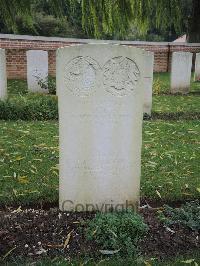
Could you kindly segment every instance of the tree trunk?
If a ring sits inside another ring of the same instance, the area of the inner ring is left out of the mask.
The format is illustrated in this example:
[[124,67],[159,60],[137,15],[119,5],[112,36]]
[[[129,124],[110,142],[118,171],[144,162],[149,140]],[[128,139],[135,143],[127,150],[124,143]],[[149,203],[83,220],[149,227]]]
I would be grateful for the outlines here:
[[193,0],[192,2],[193,4],[192,9],[192,13],[191,17],[189,21],[189,26],[188,30],[187,41],[191,43],[200,43],[200,0]]

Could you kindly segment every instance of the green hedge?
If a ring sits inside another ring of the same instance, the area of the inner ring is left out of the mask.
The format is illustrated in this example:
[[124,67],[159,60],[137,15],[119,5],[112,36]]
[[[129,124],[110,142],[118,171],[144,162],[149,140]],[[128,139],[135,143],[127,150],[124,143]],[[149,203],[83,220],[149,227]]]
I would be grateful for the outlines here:
[[[30,120],[28,121],[35,120],[58,120],[58,103],[57,96],[53,95],[48,95],[42,94],[36,93],[38,94],[32,94],[16,95],[11,97],[6,101],[0,101],[0,119],[3,120]],[[156,119],[165,120],[193,120],[200,119],[200,112],[157,112],[153,111],[151,117],[144,113],[144,119],[147,120],[151,119],[156,120]]]
[[0,101],[0,119],[5,120],[49,120],[58,119],[58,105],[57,96],[48,95],[36,94],[29,94],[31,95],[21,96],[17,96],[9,98],[6,102]]

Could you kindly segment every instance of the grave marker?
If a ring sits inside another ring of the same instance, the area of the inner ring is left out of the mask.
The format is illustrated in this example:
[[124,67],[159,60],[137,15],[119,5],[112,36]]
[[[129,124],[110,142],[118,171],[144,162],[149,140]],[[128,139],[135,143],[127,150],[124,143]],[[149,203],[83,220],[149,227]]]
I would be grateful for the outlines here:
[[200,53],[196,53],[195,68],[195,81],[200,81]]
[[143,112],[149,115],[151,115],[152,103],[152,96],[153,90],[152,92],[153,82],[153,76],[154,58],[154,53],[150,52],[146,52],[145,55],[145,64],[144,89],[144,108]]
[[56,76],[58,93],[59,115],[60,157],[59,165],[60,169],[59,201],[61,210],[70,210],[81,211],[98,209],[104,211],[111,209],[126,208],[128,204],[136,206],[139,200],[140,184],[143,105],[144,100],[143,89],[145,51],[137,48],[106,44],[88,44],[86,45],[78,45],[61,48],[57,50],[57,57]]
[[47,93],[48,91],[40,86],[38,83],[39,80],[43,82],[47,82],[48,72],[48,53],[47,51],[37,50],[30,50],[28,51],[27,52],[27,74],[28,90],[32,92],[42,92]]
[[189,93],[190,83],[191,76],[192,60],[192,53],[186,52],[174,52],[172,55],[171,77],[171,93],[180,93],[185,94]]
[[0,49],[0,100],[5,100],[7,97],[7,83],[6,66],[6,60],[5,49]]

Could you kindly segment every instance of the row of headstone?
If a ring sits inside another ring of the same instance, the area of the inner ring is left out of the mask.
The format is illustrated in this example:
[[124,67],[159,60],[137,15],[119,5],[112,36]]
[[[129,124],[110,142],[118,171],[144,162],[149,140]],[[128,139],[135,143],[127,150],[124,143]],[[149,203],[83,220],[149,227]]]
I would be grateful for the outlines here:
[[[190,83],[191,79],[192,59],[193,54],[189,52],[174,52],[172,55],[171,76],[171,86],[170,84],[171,89],[171,93],[180,93],[185,94],[189,93]],[[196,53],[195,70],[195,72],[194,77],[195,81],[200,81],[200,53]]]
[[[42,87],[41,84],[47,82],[48,74],[48,52],[40,50],[30,50],[26,52],[27,58],[27,76],[28,90],[31,92],[40,92],[45,93],[48,91]],[[145,66],[145,77],[144,81],[145,83],[144,106],[144,113],[151,114],[152,100],[152,94],[153,72],[153,68],[154,54],[150,52],[146,52],[145,55],[147,59]],[[1,56],[0,65],[1,70],[0,75],[0,98],[5,100],[7,91],[6,86],[6,69],[5,54],[5,50],[1,49],[0,58]]]
[[[48,92],[42,88],[41,87],[39,82],[37,81],[43,81],[45,82],[48,76],[48,54],[46,51],[36,50],[29,50],[31,51],[27,51],[27,78],[29,91],[34,92]],[[145,77],[144,81],[145,83],[144,104],[144,113],[151,115],[152,99],[152,94],[153,76],[153,72],[154,54],[150,52],[146,52],[145,56],[146,56],[147,59],[145,67]]]
[[[28,90],[31,92],[42,92],[44,93],[48,91],[42,87],[40,83],[47,83],[48,75],[48,52],[40,50],[31,50],[27,52],[27,74]],[[184,94],[189,92],[190,82],[191,77],[192,57],[192,53],[186,52],[175,52],[172,56],[171,79],[171,93],[175,93],[179,92]],[[152,98],[153,69],[154,54],[150,52],[145,52],[148,59],[145,67],[147,75],[145,75],[145,87],[146,87],[144,95],[144,113],[151,114]],[[1,68],[0,77],[0,98],[4,100],[7,96],[6,83],[6,73],[5,50],[0,48],[0,70]],[[196,81],[200,81],[200,53],[196,54],[195,68],[195,72],[194,77]]]
[[[48,55],[47,51],[37,50],[31,50],[27,52],[27,74],[28,90],[32,92],[42,92],[44,93],[48,91],[42,87],[41,84],[47,82],[48,74]],[[176,92],[184,93],[188,93],[189,91],[191,75],[192,57],[192,53],[174,52],[172,58],[171,81],[171,93],[178,93]],[[152,98],[153,69],[154,54],[148,51],[146,55],[148,59],[147,65],[146,63],[145,68],[146,73],[144,83],[145,81],[144,106],[144,112],[151,116]],[[196,53],[195,72],[195,80],[200,80],[200,54]],[[1,99],[6,99],[6,78],[2,78],[1,85],[2,88],[0,92]],[[3,67],[5,72],[5,55],[5,51],[1,48],[1,67]],[[3,71],[1,71],[1,77],[5,76]]]

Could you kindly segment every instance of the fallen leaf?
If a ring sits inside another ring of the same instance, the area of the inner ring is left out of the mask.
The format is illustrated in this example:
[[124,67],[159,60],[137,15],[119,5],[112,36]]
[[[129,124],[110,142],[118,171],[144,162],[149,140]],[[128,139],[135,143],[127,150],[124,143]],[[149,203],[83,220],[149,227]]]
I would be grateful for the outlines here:
[[40,255],[47,252],[47,250],[46,250],[41,247],[40,250],[36,251],[35,253],[38,255]]
[[157,190],[156,191],[157,195],[162,199],[160,192]]
[[99,250],[100,253],[106,255],[112,255],[117,253],[121,250],[119,249],[117,250]]
[[194,260],[194,259],[188,259],[190,260],[182,261],[181,262],[186,264],[190,264],[195,261]]
[[11,252],[15,249],[17,248],[15,247],[14,247],[8,251],[3,257],[3,261],[8,255],[10,255]]
[[144,261],[144,264],[147,266],[151,266],[152,264],[147,261]]
[[20,205],[16,210],[15,210],[10,213],[18,213],[22,211],[22,210]]
[[175,233],[175,231],[168,227],[166,227],[166,230],[172,233]]
[[26,184],[29,183],[28,178],[27,176],[19,176],[18,178],[18,182],[22,184]]
[[20,161],[24,159],[26,157],[17,156],[14,161]]
[[72,231],[69,233],[68,234],[66,240],[65,240],[63,249],[65,249],[69,242],[71,237],[71,233]]

